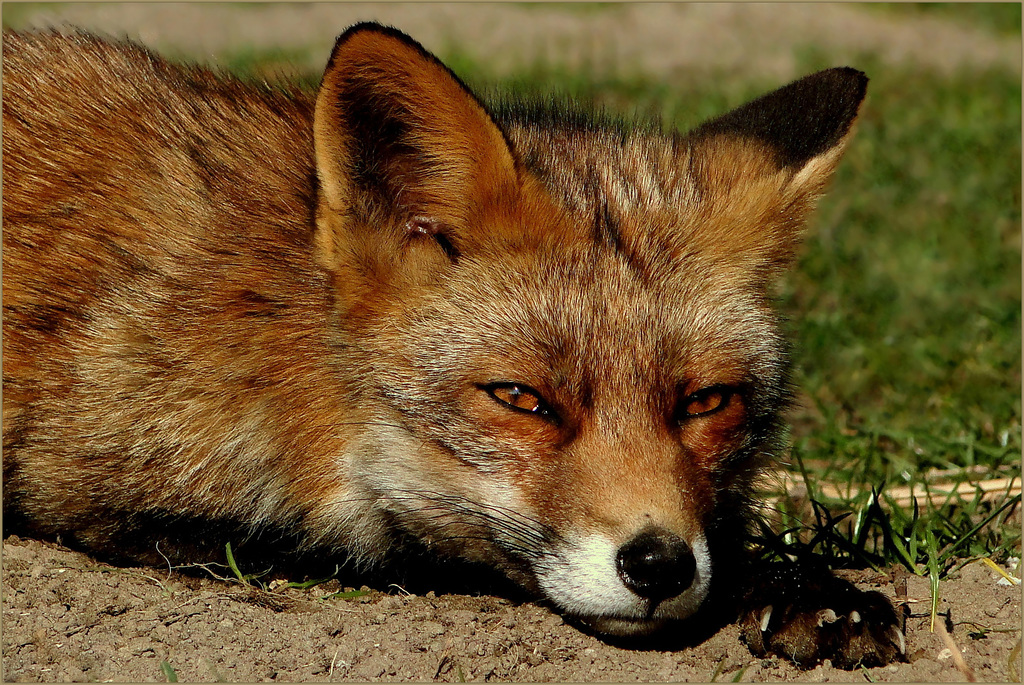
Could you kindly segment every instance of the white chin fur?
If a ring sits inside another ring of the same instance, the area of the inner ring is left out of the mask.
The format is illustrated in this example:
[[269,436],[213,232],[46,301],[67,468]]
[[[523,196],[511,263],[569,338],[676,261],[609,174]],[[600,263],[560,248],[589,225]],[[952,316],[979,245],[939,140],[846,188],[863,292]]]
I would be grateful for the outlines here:
[[684,619],[696,612],[708,593],[711,574],[711,561],[704,535],[699,535],[689,542],[696,561],[695,575],[691,586],[679,595],[661,602],[651,614],[649,601],[631,591],[622,581],[616,569],[616,556],[620,546],[602,534],[589,534],[568,540],[536,564],[534,571],[545,594],[565,612],[583,620],[602,633],[617,635],[640,635],[655,631],[668,620]]
[[595,630],[606,635],[623,636],[643,636],[657,631],[665,624],[665,620],[630,620],[614,618],[602,617],[586,619],[586,623]]

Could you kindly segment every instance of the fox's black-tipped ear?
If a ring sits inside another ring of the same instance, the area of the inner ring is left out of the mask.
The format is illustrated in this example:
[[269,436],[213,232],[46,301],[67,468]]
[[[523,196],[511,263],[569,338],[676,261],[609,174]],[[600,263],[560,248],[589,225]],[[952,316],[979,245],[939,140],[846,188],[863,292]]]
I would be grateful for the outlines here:
[[822,71],[806,77],[756,99],[695,129],[690,136],[695,142],[718,136],[733,136],[760,142],[774,152],[778,166],[798,169],[810,160],[841,144],[849,132],[865,96],[868,79],[865,74],[853,68],[843,67]]
[[854,122],[866,91],[867,77],[852,68],[835,68],[808,76],[750,102],[693,130],[686,138],[686,166],[696,197],[691,226],[679,232],[678,241],[717,259],[734,265],[762,281],[791,262],[806,218],[831,177],[851,135]]
[[[367,211],[389,213],[404,220],[415,218],[416,232],[437,234],[459,247],[453,227],[469,225],[471,213],[494,202],[518,182],[516,161],[504,135],[478,100],[449,69],[413,40],[398,30],[371,23],[356,24],[338,38],[321,84],[314,111],[314,149],[321,194],[321,211],[344,217]],[[319,230],[317,242],[327,253],[337,251],[339,222],[326,219]]]

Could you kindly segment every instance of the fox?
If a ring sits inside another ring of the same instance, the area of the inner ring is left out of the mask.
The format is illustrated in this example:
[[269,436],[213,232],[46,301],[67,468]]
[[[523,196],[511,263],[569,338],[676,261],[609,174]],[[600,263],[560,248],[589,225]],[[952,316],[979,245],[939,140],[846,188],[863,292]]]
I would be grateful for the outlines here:
[[103,558],[154,564],[250,537],[286,541],[295,554],[312,552],[374,567],[415,543],[434,555],[494,569],[586,631],[611,639],[687,633],[701,616],[729,616],[755,654],[779,653],[799,664],[880,665],[902,658],[906,647],[895,611],[885,596],[803,567],[760,569],[744,541],[759,515],[755,483],[783,450],[784,414],[792,398],[788,349],[771,290],[794,259],[804,225],[844,153],[866,92],[867,76],[848,66],[813,73],[684,133],[618,120],[569,103],[479,98],[441,61],[400,30],[370,22],[354,25],[338,37],[318,88],[243,81],[205,66],[171,63],[136,43],[78,31],[5,32],[3,48],[3,505],[5,530],[58,540]]

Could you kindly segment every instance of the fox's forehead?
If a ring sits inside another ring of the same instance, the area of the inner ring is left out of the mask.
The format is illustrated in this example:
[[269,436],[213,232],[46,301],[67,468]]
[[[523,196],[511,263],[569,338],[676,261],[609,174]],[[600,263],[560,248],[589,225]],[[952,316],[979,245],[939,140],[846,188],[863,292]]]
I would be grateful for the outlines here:
[[520,252],[470,263],[449,296],[460,316],[474,322],[464,343],[484,350],[495,359],[510,364],[509,374],[520,364],[559,377],[555,380],[576,381],[600,368],[600,378],[610,385],[668,386],[690,378],[715,382],[735,382],[752,371],[751,366],[778,350],[778,339],[768,306],[757,293],[734,289],[710,272],[695,270],[652,278],[610,247],[596,242],[589,250],[570,249]]
[[606,211],[621,212],[667,209],[683,212],[695,200],[695,189],[687,172],[688,147],[678,135],[666,135],[650,130],[627,132],[604,126],[546,127],[513,122],[508,127],[510,140],[526,167],[541,180],[556,201],[572,212],[593,215]]
[[681,382],[737,383],[748,377],[772,377],[783,365],[779,350],[783,348],[765,290],[745,261],[735,259],[733,249],[720,250],[708,234],[723,231],[728,245],[730,228],[761,212],[754,210],[738,216],[716,211],[723,198],[702,193],[687,140],[650,131],[623,132],[608,127],[537,126],[506,121],[507,136],[528,173],[538,180],[547,199],[536,206],[553,208],[554,212],[512,212],[527,240],[465,255],[445,296],[452,317],[451,334],[460,338],[455,348],[477,353],[500,374],[526,382],[537,376],[575,384],[586,378],[610,388],[669,387]]

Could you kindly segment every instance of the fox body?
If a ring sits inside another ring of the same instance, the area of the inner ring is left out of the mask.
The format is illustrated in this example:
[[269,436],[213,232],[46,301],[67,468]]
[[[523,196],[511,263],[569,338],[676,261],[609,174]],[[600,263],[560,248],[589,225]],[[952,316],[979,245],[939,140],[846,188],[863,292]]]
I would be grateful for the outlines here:
[[[363,23],[340,36],[317,94],[240,84],[202,69],[169,64],[136,45],[52,32],[5,36],[3,64],[3,370],[4,510],[11,524],[108,555],[152,561],[216,539],[215,530],[290,537],[300,550],[324,550],[367,562],[379,562],[409,538],[439,553],[491,565],[601,633],[643,634],[694,614],[721,576],[752,516],[751,482],[777,449],[780,415],[787,401],[786,350],[770,306],[770,281],[790,262],[803,221],[837,164],[865,91],[866,77],[850,68],[810,76],[683,135],[597,123],[570,111],[509,104],[486,108],[437,60],[397,30]],[[176,523],[190,534],[171,538]]]

